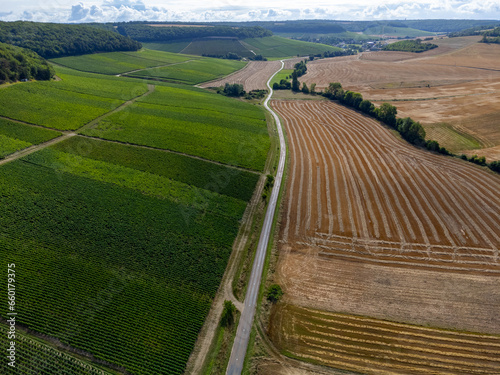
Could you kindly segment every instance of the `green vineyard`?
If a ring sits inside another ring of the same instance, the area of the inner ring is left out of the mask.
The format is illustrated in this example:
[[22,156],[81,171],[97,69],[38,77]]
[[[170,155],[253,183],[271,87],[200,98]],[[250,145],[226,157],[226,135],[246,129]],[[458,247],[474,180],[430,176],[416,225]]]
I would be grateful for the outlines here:
[[[34,152],[14,158],[0,167],[0,262],[16,264],[16,291],[18,363],[22,374],[182,374],[221,281],[245,210],[263,170],[270,144],[264,112],[261,108],[197,88],[173,83],[156,82],[154,86],[141,79],[109,75],[132,70],[172,64],[179,80],[198,82],[209,73],[216,76],[240,68],[245,63],[223,62],[218,68],[212,59],[200,59],[199,65],[190,66],[192,57],[144,50],[135,53],[115,53],[62,58],[54,61],[79,70],[56,65],[57,80],[48,82],[28,82],[7,87],[0,92],[0,157],[30,146],[42,144]],[[42,143],[62,135],[64,130],[65,139],[50,146]],[[8,373],[6,362],[1,362],[0,373]],[[34,333],[37,338],[23,335],[20,330]],[[2,283],[0,291],[5,294],[7,285]],[[82,71],[92,70],[106,75]]]

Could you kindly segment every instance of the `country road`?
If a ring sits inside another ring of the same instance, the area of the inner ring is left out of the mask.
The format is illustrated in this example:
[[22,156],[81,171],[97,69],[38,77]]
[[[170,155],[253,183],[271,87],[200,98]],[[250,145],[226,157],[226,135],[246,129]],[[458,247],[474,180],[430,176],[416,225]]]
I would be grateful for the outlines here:
[[252,324],[254,318],[259,290],[262,276],[262,272],[271,230],[284,170],[286,155],[286,145],[280,121],[277,114],[267,105],[273,93],[270,83],[272,79],[284,66],[283,60],[281,60],[281,68],[272,75],[267,82],[270,92],[264,103],[265,108],[272,114],[275,120],[278,131],[280,143],[280,154],[278,168],[264,221],[250,278],[245,298],[244,307],[239,323],[226,373],[228,375],[237,375],[241,374],[249,340]]

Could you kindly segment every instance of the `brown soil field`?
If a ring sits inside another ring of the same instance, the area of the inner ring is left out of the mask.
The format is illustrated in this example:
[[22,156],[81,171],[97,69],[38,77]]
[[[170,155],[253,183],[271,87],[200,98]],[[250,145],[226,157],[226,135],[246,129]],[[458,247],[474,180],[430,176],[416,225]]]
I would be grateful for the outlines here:
[[245,91],[249,91],[259,89],[265,89],[267,88],[266,84],[268,79],[274,72],[278,70],[281,64],[280,61],[251,61],[242,69],[222,79],[205,83],[200,86],[203,87],[216,87],[223,86],[227,83],[232,84],[243,84]]
[[323,362],[335,367],[341,367],[365,372],[367,367],[373,369],[368,373],[431,374],[500,374],[500,336],[476,335],[401,324],[357,316],[332,313],[284,304],[275,309],[275,313],[281,320],[279,326],[281,331],[271,331],[274,341],[285,351],[311,360]]
[[[500,267],[498,250],[500,246],[500,176],[461,160],[437,155],[416,148],[394,137],[393,133],[370,118],[329,101],[273,101],[272,106],[282,118],[289,139],[290,157],[287,191],[282,208],[276,280],[285,290],[284,302],[292,306],[389,320],[397,322],[485,333],[500,334]],[[274,314],[269,326],[277,331],[276,345],[300,357],[336,367],[358,370],[332,361],[332,357],[344,358],[343,349],[334,349],[338,339],[295,337],[287,322],[301,323],[299,318],[285,309]],[[456,359],[460,354],[449,348],[444,356],[452,355],[453,359],[440,359],[408,342],[404,362],[412,363],[412,371],[403,373],[466,373]],[[399,359],[390,357],[391,347],[375,351],[376,361],[388,361],[395,370]],[[357,363],[370,373],[389,373],[373,368],[372,360],[360,359]],[[363,353],[361,344],[352,344],[351,349]],[[361,334],[359,343],[370,338]],[[304,327],[298,332],[309,336]],[[434,363],[452,363],[443,367]],[[439,337],[441,330],[432,334]],[[325,327],[315,327],[320,332]]]
[[[202,87],[208,88],[209,87],[216,87],[223,86],[227,83],[234,84],[234,83],[241,84],[244,86],[245,91],[248,91],[262,89],[268,89],[266,84],[270,77],[278,70],[281,65],[280,61],[276,60],[274,61],[251,61],[242,69],[220,80],[207,82],[200,85]],[[285,60],[284,69],[293,69],[293,65],[300,61],[304,60],[304,58],[296,58]]]
[[440,39],[432,42],[439,45],[439,48],[419,54],[399,52],[371,52],[345,58],[335,58],[313,61],[308,64],[308,72],[300,79],[308,84],[317,83],[317,89],[323,89],[331,82],[340,82],[345,89],[362,93],[363,97],[378,104],[382,102],[390,102],[397,107],[399,117],[411,117],[426,127],[434,127],[440,123],[444,123],[459,132],[464,132],[478,141],[464,148],[463,142],[457,142],[445,132],[437,133],[440,144],[457,153],[480,153],[474,148],[486,148],[482,152],[489,161],[495,160],[496,153],[490,147],[500,146],[500,64],[500,45],[492,45],[477,43],[478,37],[465,37],[463,38]]

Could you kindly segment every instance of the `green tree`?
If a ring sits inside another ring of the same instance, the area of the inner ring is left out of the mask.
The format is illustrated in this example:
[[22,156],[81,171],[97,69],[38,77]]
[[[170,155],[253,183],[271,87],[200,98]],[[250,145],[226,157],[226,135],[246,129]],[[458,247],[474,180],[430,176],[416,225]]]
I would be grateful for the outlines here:
[[310,93],[313,95],[317,94],[316,93],[316,83],[312,83],[310,89]]
[[306,94],[308,94],[310,92],[308,87],[307,86],[305,82],[304,81],[302,87],[301,91]]
[[230,301],[226,300],[224,302],[224,306],[221,318],[220,323],[222,327],[228,327],[232,325],[234,323],[236,308],[234,304]]
[[300,90],[300,84],[298,80],[298,77],[296,71],[293,71],[292,76],[292,83],[291,87],[292,91],[297,92],[301,91]]
[[272,302],[274,303],[278,302],[284,293],[281,288],[278,284],[274,284],[270,286],[267,292],[267,299]]
[[362,100],[359,106],[359,109],[363,112],[367,114],[372,115],[374,111],[375,108],[373,104],[368,100]]
[[396,125],[396,121],[397,107],[393,106],[388,103],[383,103],[378,109],[377,113],[378,115],[378,119],[383,122],[390,126],[395,127]]

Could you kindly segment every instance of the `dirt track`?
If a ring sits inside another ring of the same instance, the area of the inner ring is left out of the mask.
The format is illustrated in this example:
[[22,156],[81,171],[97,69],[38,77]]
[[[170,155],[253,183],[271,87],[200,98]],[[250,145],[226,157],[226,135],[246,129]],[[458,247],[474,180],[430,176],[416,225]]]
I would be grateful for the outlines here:
[[[287,192],[282,219],[279,250],[278,281],[285,289],[287,303],[311,308],[373,317],[415,324],[500,334],[500,292],[498,285],[500,278],[500,177],[468,163],[419,150],[395,138],[389,131],[373,120],[331,102],[295,101],[274,101],[272,105],[284,120],[288,135],[291,158]],[[279,330],[279,320],[270,323]]]

